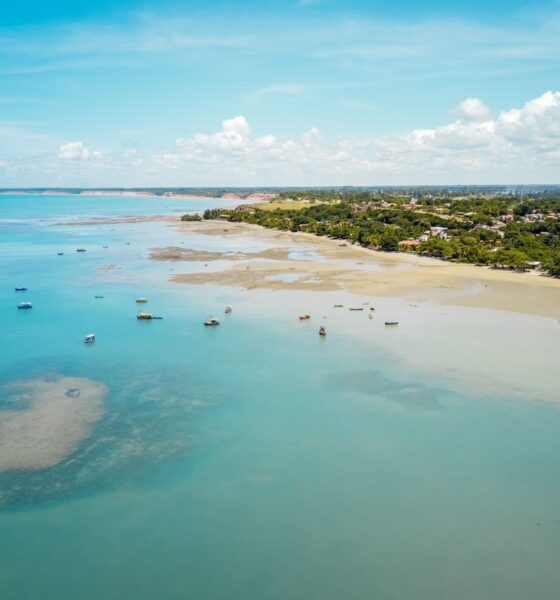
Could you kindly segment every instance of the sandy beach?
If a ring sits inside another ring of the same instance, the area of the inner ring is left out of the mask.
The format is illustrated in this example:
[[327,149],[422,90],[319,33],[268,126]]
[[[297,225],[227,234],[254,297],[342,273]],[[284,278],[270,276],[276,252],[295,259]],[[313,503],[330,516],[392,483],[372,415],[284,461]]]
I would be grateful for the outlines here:
[[[150,256],[153,260],[188,261],[231,261],[223,270],[192,273],[175,273],[171,278],[174,282],[188,284],[212,284],[234,286],[250,289],[324,291],[344,290],[357,295],[391,297],[404,297],[412,302],[430,301],[440,304],[494,309],[538,315],[560,320],[560,280],[544,276],[535,272],[521,273],[453,263],[401,253],[384,253],[309,234],[282,232],[251,225],[225,222],[182,222],[172,219],[165,219],[185,235],[194,234],[231,238],[250,237],[259,239],[270,247],[260,252],[197,252],[186,248],[174,247],[153,249]],[[289,254],[296,250],[304,255],[294,259]]]

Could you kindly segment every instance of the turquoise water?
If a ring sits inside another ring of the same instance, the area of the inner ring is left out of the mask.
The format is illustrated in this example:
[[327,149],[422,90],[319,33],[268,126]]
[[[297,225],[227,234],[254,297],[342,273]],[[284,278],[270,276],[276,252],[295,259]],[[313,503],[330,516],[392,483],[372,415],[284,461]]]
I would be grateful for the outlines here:
[[[0,472],[0,580],[2,600],[81,598],[404,599],[557,599],[560,574],[557,567],[560,550],[560,412],[554,405],[489,393],[477,380],[456,384],[428,369],[412,369],[381,336],[373,345],[361,336],[339,333],[333,322],[326,340],[316,335],[316,322],[301,325],[282,309],[309,296],[168,284],[169,269],[182,270],[179,264],[145,260],[150,247],[186,243],[186,247],[213,249],[238,242],[194,235],[185,237],[159,223],[56,226],[59,221],[201,209],[201,202],[136,199],[59,197],[1,198],[0,408],[10,408],[9,383],[58,374],[89,378],[109,387],[102,417],[70,457],[47,469]],[[137,322],[137,296],[150,298],[146,308],[164,317],[162,321]],[[202,320],[219,312],[223,325],[213,330],[203,329]],[[22,298],[34,302],[32,311],[16,310]],[[96,332],[96,344],[84,346],[83,335]],[[229,302],[235,307],[231,317],[220,314]],[[15,285],[27,285],[28,293],[14,293]],[[498,357],[492,371],[501,374]]]

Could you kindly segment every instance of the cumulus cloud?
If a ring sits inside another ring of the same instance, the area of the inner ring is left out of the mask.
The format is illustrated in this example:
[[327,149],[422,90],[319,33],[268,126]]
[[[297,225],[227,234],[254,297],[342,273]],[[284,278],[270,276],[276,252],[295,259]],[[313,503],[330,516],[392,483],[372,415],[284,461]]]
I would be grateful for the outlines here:
[[58,186],[65,177],[95,177],[98,185],[125,185],[150,184],[155,185],[342,185],[469,183],[557,183],[560,171],[560,92],[549,91],[519,107],[495,114],[479,99],[467,98],[453,110],[454,120],[436,127],[414,129],[397,134],[378,137],[364,136],[357,138],[334,137],[314,126],[298,136],[282,137],[269,134],[255,136],[245,116],[239,115],[224,120],[219,131],[197,133],[176,140],[175,147],[168,152],[150,156],[131,148],[104,155],[79,140],[60,145],[58,153],[16,157],[5,160],[0,165],[4,178],[32,171],[47,178],[56,173]]
[[433,128],[415,129],[401,134],[355,140],[329,137],[326,133],[315,127],[303,133],[299,138],[279,139],[271,135],[252,137],[250,125],[244,116],[223,120],[221,131],[214,133],[198,133],[191,137],[177,140],[176,151],[156,158],[159,163],[175,170],[198,173],[209,167],[221,180],[230,176],[245,176],[244,183],[251,184],[251,178],[285,184],[300,183],[332,184],[337,183],[405,183],[464,182],[529,181],[553,176],[549,167],[556,166],[560,173],[560,92],[548,92],[519,108],[501,112],[494,119],[491,109],[478,98],[467,98],[452,111],[455,121]]
[[71,160],[85,160],[93,158],[101,158],[102,155],[99,151],[91,150],[81,141],[77,141],[64,144],[60,146],[58,154],[59,158]]
[[487,106],[478,98],[467,98],[461,102],[452,112],[459,120],[473,122],[484,121],[489,120],[492,116],[492,110]]

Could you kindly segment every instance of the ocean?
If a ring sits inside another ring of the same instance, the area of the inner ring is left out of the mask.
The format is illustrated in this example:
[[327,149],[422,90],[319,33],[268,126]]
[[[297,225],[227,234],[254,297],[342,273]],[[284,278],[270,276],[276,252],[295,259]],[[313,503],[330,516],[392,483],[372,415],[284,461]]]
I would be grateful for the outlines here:
[[[211,285],[182,285],[168,281],[173,273],[219,268],[222,263],[149,261],[150,248],[175,245],[210,251],[266,248],[262,239],[181,234],[167,223],[158,221],[90,223],[95,219],[178,214],[231,204],[226,200],[185,200],[136,197],[0,196],[0,431],[13,437],[0,458],[0,587],[2,600],[121,599],[405,599],[557,599],[560,586],[560,429],[558,357],[560,331],[557,322],[535,316],[428,304],[413,309],[405,299],[357,299],[338,292],[278,292]],[[333,302],[374,301],[378,311],[402,321],[393,331],[359,313],[336,312]],[[144,322],[136,320],[138,309],[149,310],[164,319]],[[49,409],[41,411],[36,399],[43,389],[49,389]],[[202,324],[211,315],[220,316],[221,326],[209,329]],[[25,451],[26,466],[17,468],[14,447]],[[312,311],[310,322],[299,323],[298,312]],[[328,323],[325,340],[316,334],[320,323]],[[33,310],[17,310],[23,300],[33,302]],[[82,343],[89,332],[97,335],[94,345]],[[305,248],[293,248],[294,260],[305,254]],[[149,304],[134,303],[142,295]]]

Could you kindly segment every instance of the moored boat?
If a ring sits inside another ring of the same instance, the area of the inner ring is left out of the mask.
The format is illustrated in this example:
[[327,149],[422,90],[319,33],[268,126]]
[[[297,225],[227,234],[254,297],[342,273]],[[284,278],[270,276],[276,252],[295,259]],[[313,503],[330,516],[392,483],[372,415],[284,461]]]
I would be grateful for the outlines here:
[[136,299],[136,303],[143,304],[148,302],[149,301],[145,298],[141,297],[141,298]]
[[299,316],[299,320],[309,320],[311,317],[312,316],[308,313],[304,314]]
[[86,249],[84,248],[77,248],[76,251],[79,252],[86,252]]
[[85,336],[84,343],[88,344],[91,343],[95,342],[95,334],[89,334]]
[[396,326],[400,323],[398,321],[392,320],[388,320],[390,321],[385,321],[385,325],[388,326]]
[[30,302],[23,302],[18,305],[18,309],[31,309],[32,307],[32,303]]
[[153,319],[153,315],[151,313],[145,312],[139,312],[137,316],[137,319],[142,320],[149,320]]
[[362,311],[365,309],[362,307],[349,307],[349,310],[352,311]]
[[319,335],[322,336],[326,336],[326,330],[324,326],[321,326],[319,329]]
[[210,327],[214,327],[220,325],[220,322],[218,318],[214,317],[210,317],[207,321],[204,322],[204,326]]
[[15,287],[15,291],[27,291],[28,289],[28,288],[21,286],[19,287]]
[[59,256],[61,256],[65,253],[61,252],[58,252],[57,255]]
[[224,312],[227,314],[230,314],[232,311],[232,307],[231,305],[227,305]]
[[344,306],[343,304],[335,304],[334,307],[336,308],[340,308]]

